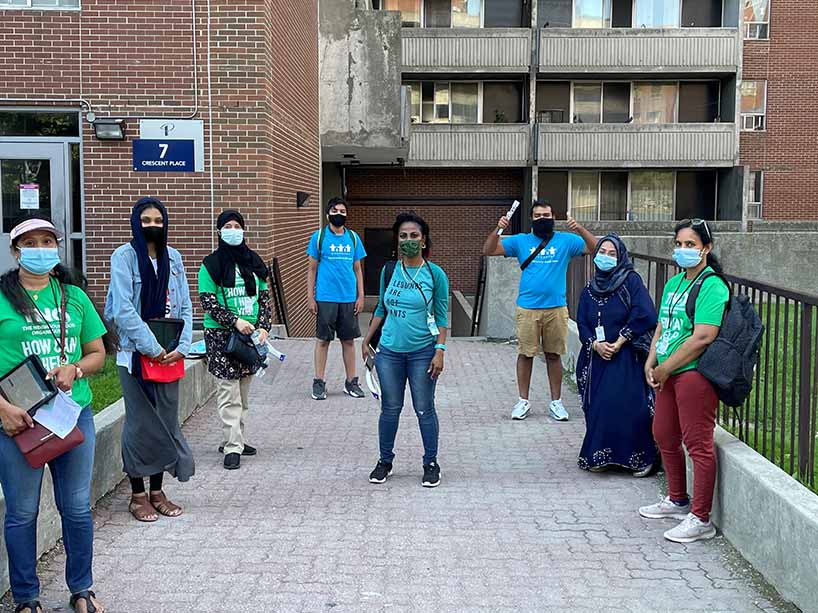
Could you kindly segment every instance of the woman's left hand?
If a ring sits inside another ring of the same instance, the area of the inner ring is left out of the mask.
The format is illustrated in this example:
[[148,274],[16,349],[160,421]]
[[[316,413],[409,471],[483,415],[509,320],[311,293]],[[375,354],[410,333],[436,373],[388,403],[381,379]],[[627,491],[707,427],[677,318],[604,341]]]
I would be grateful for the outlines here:
[[52,369],[47,375],[47,380],[53,380],[57,387],[64,392],[67,392],[71,390],[77,374],[77,370],[75,366],[70,364]]
[[161,364],[166,365],[172,364],[180,360],[184,360],[184,355],[177,351],[173,351],[168,354],[161,360],[160,359]]
[[438,349],[435,354],[431,362],[427,373],[429,373],[432,379],[437,379],[439,375],[443,372],[444,368],[444,354],[443,350]]

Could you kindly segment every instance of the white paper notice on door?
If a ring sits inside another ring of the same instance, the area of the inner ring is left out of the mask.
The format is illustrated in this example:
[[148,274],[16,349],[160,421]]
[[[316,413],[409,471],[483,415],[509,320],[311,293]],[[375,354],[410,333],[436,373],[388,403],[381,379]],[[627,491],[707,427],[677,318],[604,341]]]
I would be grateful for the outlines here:
[[19,184],[20,196],[20,210],[36,210],[40,208],[39,199],[39,184]]

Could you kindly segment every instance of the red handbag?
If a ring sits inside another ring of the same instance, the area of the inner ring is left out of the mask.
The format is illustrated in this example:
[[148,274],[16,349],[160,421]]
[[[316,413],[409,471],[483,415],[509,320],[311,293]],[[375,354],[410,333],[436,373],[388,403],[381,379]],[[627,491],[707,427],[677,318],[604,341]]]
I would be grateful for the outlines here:
[[[13,439],[31,467],[37,469],[42,468],[45,464],[78,446],[84,442],[84,436],[78,426],[75,426],[66,438],[62,439],[45,427],[35,421],[33,428],[28,428],[14,436]],[[67,363],[65,352],[66,340],[66,313],[67,303],[64,287],[60,283],[61,298],[60,319],[60,337],[59,344],[61,352],[60,364]]]
[[184,358],[170,364],[163,364],[155,359],[140,355],[140,361],[142,376],[143,380],[158,383],[169,383],[177,381],[183,378],[185,374]]

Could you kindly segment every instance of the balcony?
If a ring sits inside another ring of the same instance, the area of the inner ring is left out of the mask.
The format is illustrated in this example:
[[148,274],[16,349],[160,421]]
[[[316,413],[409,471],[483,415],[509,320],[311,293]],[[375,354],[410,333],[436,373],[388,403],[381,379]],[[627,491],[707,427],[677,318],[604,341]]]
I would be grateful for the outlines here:
[[527,165],[529,157],[530,129],[528,124],[476,124],[462,125],[440,124],[414,124],[412,128],[408,166],[419,166],[424,167],[447,166],[519,167]]
[[531,30],[526,28],[490,28],[460,29],[438,28],[402,28],[402,60],[404,73],[445,73],[460,72],[483,73],[528,73],[531,60]]
[[545,28],[540,30],[539,71],[543,74],[563,73],[576,74],[681,73],[736,74],[741,61],[741,41],[738,30],[734,28],[636,29],[595,29]]
[[680,167],[684,168],[731,167],[736,164],[738,157],[738,143],[736,125],[732,123],[698,124],[687,123],[683,124],[538,124],[537,158],[540,167],[561,168]]

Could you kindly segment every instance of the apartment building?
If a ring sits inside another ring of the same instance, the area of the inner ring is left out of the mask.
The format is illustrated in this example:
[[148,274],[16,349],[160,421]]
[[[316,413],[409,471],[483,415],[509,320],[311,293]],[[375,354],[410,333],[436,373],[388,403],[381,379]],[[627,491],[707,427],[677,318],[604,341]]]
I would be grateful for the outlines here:
[[[396,210],[411,208],[427,217],[441,238],[436,257],[455,272],[455,289],[473,291],[481,240],[514,198],[527,204],[537,197],[550,200],[560,218],[570,214],[582,221],[666,222],[687,217],[741,221],[747,214],[745,190],[754,197],[758,174],[745,176],[739,152],[744,132],[764,127],[763,91],[742,81],[743,37],[768,34],[763,3],[749,0],[366,0],[357,0],[352,12],[400,16],[400,29],[387,41],[400,49],[402,95],[393,94],[394,105],[410,116],[407,157],[376,165],[351,156],[333,166],[342,177],[336,184],[356,209],[353,222],[375,249],[376,259],[390,246],[385,230]],[[526,227],[525,215],[518,216],[518,228]]]
[[[151,195],[162,199],[169,207],[172,245],[181,249],[193,287],[200,261],[215,246],[215,216],[224,208],[236,207],[246,215],[249,241],[266,259],[278,256],[294,334],[308,334],[314,325],[306,305],[303,249],[319,221],[320,160],[318,122],[317,2],[278,0],[187,0],[110,2],[106,0],[0,0],[0,204],[2,211],[0,262],[3,270],[9,267],[8,233],[19,214],[31,209],[50,214],[66,234],[63,258],[87,272],[95,299],[103,301],[112,249],[130,239],[129,216],[132,205],[140,196]],[[189,158],[174,159],[176,171],[165,170],[162,143],[168,160],[188,147]],[[159,158],[152,167],[139,164],[147,144]]]

